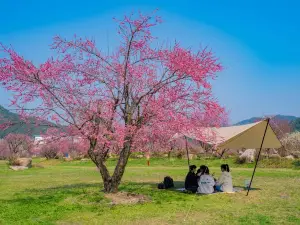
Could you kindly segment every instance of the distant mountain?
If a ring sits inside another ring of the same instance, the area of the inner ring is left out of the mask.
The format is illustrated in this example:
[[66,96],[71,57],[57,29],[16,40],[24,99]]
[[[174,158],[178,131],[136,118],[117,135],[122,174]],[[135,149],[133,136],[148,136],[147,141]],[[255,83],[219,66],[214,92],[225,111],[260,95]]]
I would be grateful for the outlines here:
[[[271,118],[274,118],[272,119],[284,120],[289,121],[287,122],[291,123],[297,119],[298,119],[298,117],[285,115],[277,115]],[[241,121],[235,124],[236,125],[245,125],[247,124],[256,122],[263,119],[262,117],[252,117],[252,118],[244,120]]]
[[[14,125],[5,130],[0,130],[0,138],[4,138],[7,134],[12,133],[26,134],[30,136],[39,135],[46,132],[49,127],[50,126],[37,126],[34,124],[35,120],[34,118],[30,118],[31,123],[29,124],[24,124],[20,119],[18,114],[11,112],[7,109],[0,105],[0,124],[6,123],[8,122],[12,122],[16,125]],[[54,124],[47,121],[46,120],[45,125],[48,124],[53,126]]]
[[[33,118],[29,119],[33,122],[30,124],[24,124],[20,119],[18,114],[11,112],[7,109],[0,105],[0,124],[1,124],[12,121],[16,123],[17,124],[5,130],[0,130],[0,138],[4,138],[7,134],[11,133],[15,133],[26,134],[30,136],[39,135],[46,132],[49,127],[50,126],[36,126],[34,123],[35,119]],[[285,120],[289,121],[293,128],[293,130],[296,130],[300,131],[300,117],[291,116],[285,115],[276,115],[273,119]],[[262,117],[252,117],[252,118],[244,120],[241,121],[233,125],[245,125],[247,124],[256,122],[263,119]],[[48,124],[51,126],[55,126],[54,124],[47,121],[45,121],[45,125]],[[61,128],[63,129],[63,125]]]

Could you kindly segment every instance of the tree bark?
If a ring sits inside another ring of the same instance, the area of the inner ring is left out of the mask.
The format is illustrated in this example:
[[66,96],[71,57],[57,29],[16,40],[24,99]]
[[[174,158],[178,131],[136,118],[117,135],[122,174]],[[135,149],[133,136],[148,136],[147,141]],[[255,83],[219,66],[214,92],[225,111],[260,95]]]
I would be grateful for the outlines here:
[[120,154],[119,159],[115,168],[112,178],[112,188],[111,192],[117,192],[118,190],[118,186],[120,185],[122,177],[123,177],[130,153],[131,147],[131,140],[127,139],[129,141],[125,142],[125,143],[123,148]]
[[220,159],[224,156],[225,152],[229,149],[223,149],[221,153],[219,155]]
[[103,181],[104,189],[105,192],[110,192],[108,191],[112,188],[110,187],[112,182],[111,181],[112,179],[107,168],[105,164],[105,158],[103,158],[99,152],[96,152],[94,151],[96,147],[97,141],[95,140],[90,140],[90,147],[88,153],[88,154],[91,159],[95,164],[99,170],[100,173]]
[[170,161],[171,157],[171,151],[169,151],[168,154],[168,158]]
[[103,181],[104,188],[104,192],[109,193],[114,193],[118,192],[118,188],[121,182],[122,177],[123,177],[130,153],[131,145],[131,139],[126,139],[128,140],[124,145],[122,150],[121,150],[119,158],[113,174],[112,177],[110,174],[105,163],[105,158],[103,158],[101,154],[98,153],[98,154],[94,152],[96,146],[96,142],[97,141],[93,140],[90,142],[90,148],[88,152],[91,159],[96,165],[99,170],[100,173]]

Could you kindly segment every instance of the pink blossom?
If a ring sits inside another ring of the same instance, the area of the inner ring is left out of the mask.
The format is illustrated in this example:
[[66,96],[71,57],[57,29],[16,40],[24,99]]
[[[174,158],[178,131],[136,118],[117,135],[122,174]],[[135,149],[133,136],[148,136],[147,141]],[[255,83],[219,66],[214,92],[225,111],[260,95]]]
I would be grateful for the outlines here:
[[[192,50],[184,48],[177,42],[170,48],[169,46],[153,47],[156,39],[151,33],[151,29],[161,23],[161,19],[154,14],[144,15],[140,13],[127,15],[121,20],[116,20],[119,30],[120,43],[116,50],[108,55],[99,49],[95,41],[74,36],[71,41],[58,36],[54,37],[52,47],[59,54],[56,59],[50,58],[44,63],[37,65],[19,55],[15,50],[1,45],[0,49],[7,55],[0,59],[0,81],[3,87],[11,91],[14,95],[12,103],[24,119],[32,117],[39,118],[39,121],[45,121],[50,118],[53,122],[62,124],[65,128],[61,130],[49,129],[48,135],[52,138],[75,136],[81,137],[90,147],[85,148],[86,153],[90,148],[106,156],[107,151],[116,153],[132,151],[147,151],[155,149],[166,149],[172,136],[176,133],[189,132],[199,139],[204,140],[209,138],[203,132],[203,128],[209,126],[219,126],[226,122],[227,115],[225,110],[213,96],[210,82],[222,68],[218,60],[209,49]],[[34,102],[40,103],[37,107],[30,108],[24,107]]]

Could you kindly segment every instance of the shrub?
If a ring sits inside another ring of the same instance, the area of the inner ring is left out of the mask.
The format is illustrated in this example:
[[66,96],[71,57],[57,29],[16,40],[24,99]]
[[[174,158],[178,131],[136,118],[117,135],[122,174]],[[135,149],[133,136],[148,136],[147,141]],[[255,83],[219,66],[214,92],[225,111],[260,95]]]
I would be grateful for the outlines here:
[[297,160],[293,162],[294,167],[298,169],[300,169],[300,160]]
[[247,160],[246,157],[241,157],[237,156],[234,161],[236,164],[245,164]]
[[80,151],[79,148],[80,147],[75,144],[71,144],[73,145],[70,145],[68,149],[68,153],[70,157],[71,158],[75,160],[79,160],[85,157],[84,156]]
[[58,158],[59,149],[58,145],[54,144],[50,143],[52,144],[45,144],[40,147],[40,154],[42,157],[46,157],[46,159],[53,159]]
[[272,158],[268,159],[264,159],[259,161],[258,166],[262,168],[292,168],[293,166],[293,161],[288,159],[282,158]]
[[183,158],[184,154],[183,152],[179,151],[178,153],[177,151],[176,158],[181,159]]
[[162,158],[165,153],[166,152],[156,151],[152,151],[151,154],[152,157],[158,158]]
[[9,134],[3,139],[6,141],[8,147],[7,152],[7,156],[6,156],[8,159],[13,161],[15,158],[22,157],[27,157],[30,155],[31,155],[33,148],[33,141],[29,136],[22,134],[11,134],[13,133]]
[[145,156],[141,153],[137,152],[133,152],[132,154],[131,152],[130,158],[135,159],[142,158]]
[[17,158],[19,157],[12,155],[8,157],[8,165],[19,166],[18,162],[19,164],[19,161],[17,161]]
[[285,136],[285,137],[281,139],[281,141],[284,147],[285,152],[286,150],[286,155],[288,154],[292,155],[297,158],[298,157],[300,156],[300,132],[295,132],[290,134]]

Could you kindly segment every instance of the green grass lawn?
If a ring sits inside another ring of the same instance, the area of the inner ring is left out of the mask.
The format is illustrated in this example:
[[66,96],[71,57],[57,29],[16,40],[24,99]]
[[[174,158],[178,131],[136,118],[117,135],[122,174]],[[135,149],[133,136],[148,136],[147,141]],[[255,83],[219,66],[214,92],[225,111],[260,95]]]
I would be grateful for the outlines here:
[[[155,185],[163,180],[164,176],[169,175],[176,181],[176,185],[180,187],[187,171],[186,161],[162,159],[152,160],[150,167],[146,166],[146,161],[142,159],[138,160],[131,159],[127,168],[120,190],[130,192],[147,195],[152,201],[147,203],[131,205],[112,205],[100,190],[102,188],[100,176],[91,162],[63,162],[59,160],[46,161],[34,160],[34,167],[25,171],[12,171],[8,169],[5,161],[0,161],[0,224],[160,224],[300,224],[300,170],[288,169],[258,168],[253,184],[257,190],[250,191],[249,197],[245,197],[246,191],[233,194],[217,194],[205,196],[199,196],[180,193],[169,190],[158,190]],[[235,186],[244,186],[244,180],[250,178],[252,173],[252,168],[231,166]],[[227,161],[215,160],[194,160],[195,165],[207,164],[210,168],[211,172],[215,172],[217,177],[220,173],[219,165]],[[109,161],[110,168],[113,168],[114,161]],[[43,168],[35,165],[42,165]]]

